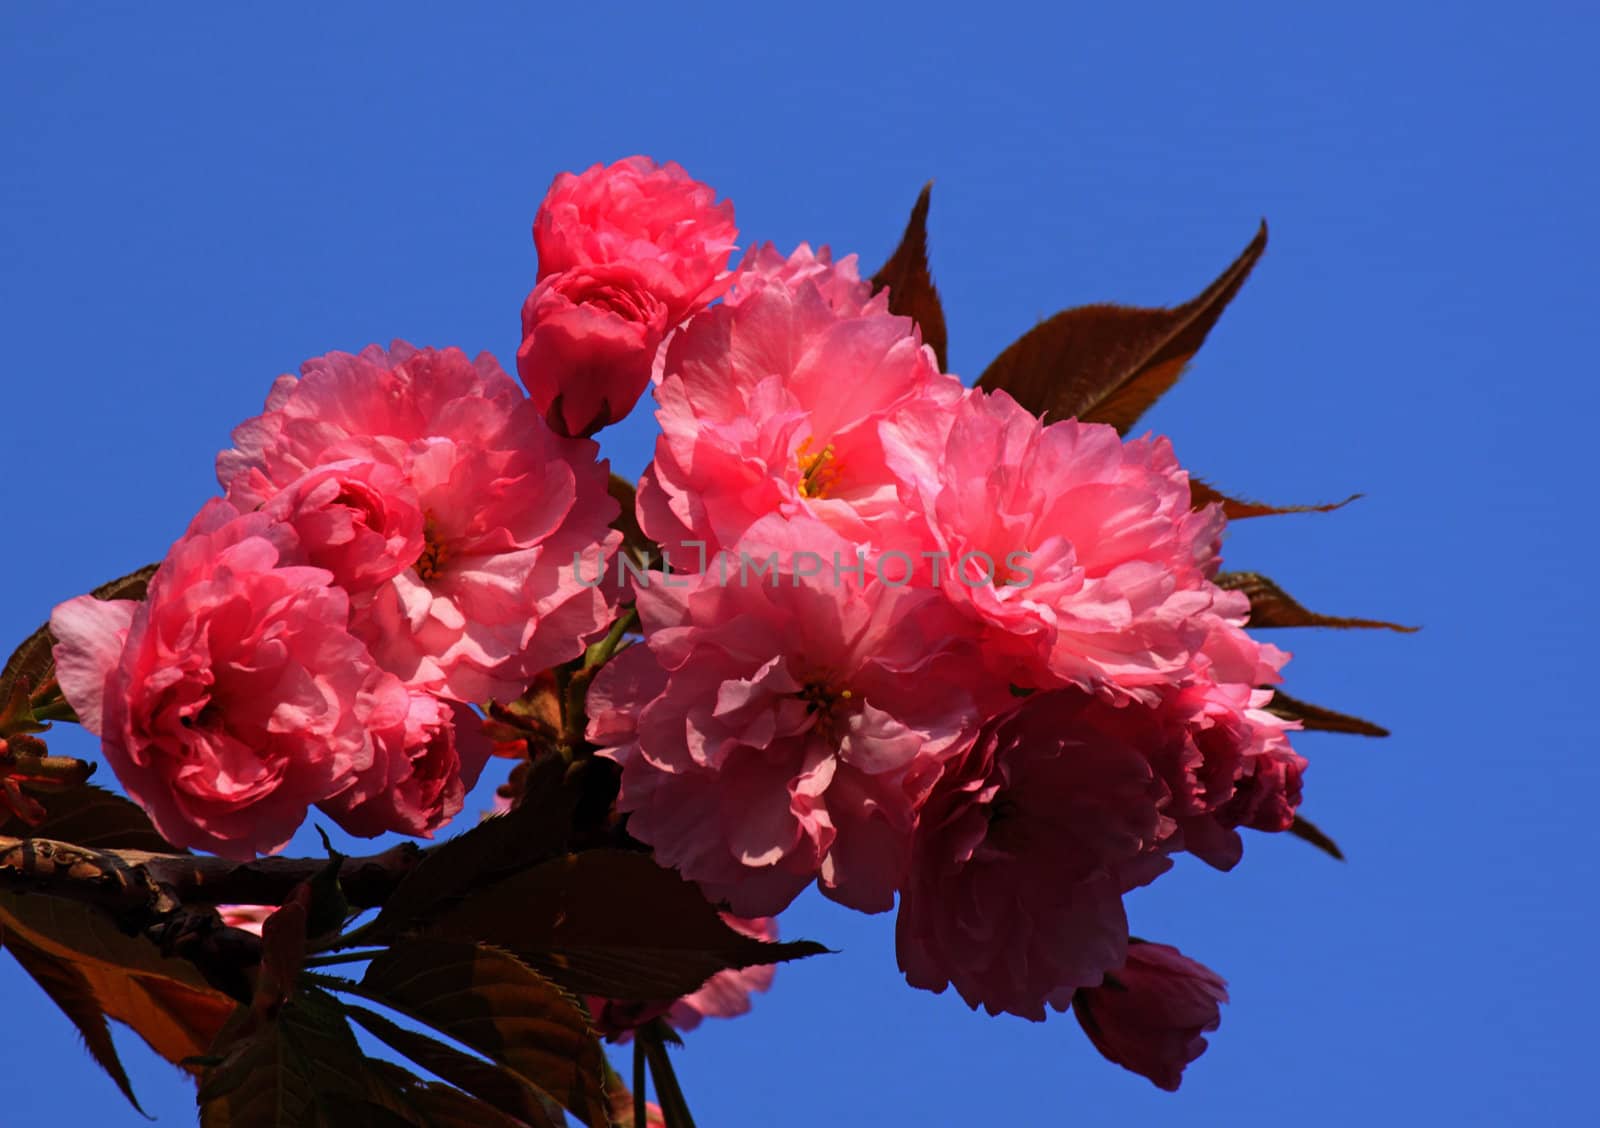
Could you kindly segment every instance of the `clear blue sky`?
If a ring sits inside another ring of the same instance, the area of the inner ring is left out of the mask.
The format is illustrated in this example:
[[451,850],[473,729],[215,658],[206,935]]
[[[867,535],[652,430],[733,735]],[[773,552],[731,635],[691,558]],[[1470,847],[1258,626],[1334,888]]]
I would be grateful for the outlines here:
[[[1283,631],[1292,693],[1391,725],[1391,740],[1308,735],[1307,811],[1347,848],[1343,866],[1290,839],[1255,836],[1233,875],[1188,864],[1129,902],[1136,932],[1174,943],[1229,977],[1234,1003],[1176,1097],[1099,1060],[1069,1016],[1040,1025],[971,1015],[955,997],[911,992],[894,969],[891,919],[853,916],[807,895],[783,925],[843,951],[784,970],[749,1018],[703,1026],[677,1060],[702,1126],[1034,1123],[1279,1125],[1584,1123],[1592,1112],[1595,873],[1589,806],[1600,782],[1592,735],[1596,261],[1595,16],[1586,4],[927,7],[894,15],[853,4],[452,5],[283,5],[270,16],[175,5],[6,4],[0,11],[0,310],[5,330],[0,640],[21,639],[59,601],[158,556],[212,489],[211,460],[233,424],[257,411],[272,377],[308,356],[395,337],[512,357],[534,260],[527,228],[552,174],[639,151],[678,161],[735,200],[744,240],[826,242],[875,266],[891,247],[920,184],[935,177],[931,248],[950,323],[952,367],[969,378],[1035,318],[1089,300],[1168,304],[1193,294],[1243,246],[1263,215],[1274,232],[1266,258],[1184,381],[1150,418],[1195,471],[1233,493],[1288,502],[1369,495],[1339,514],[1249,522],[1230,537],[1228,564],[1268,572],[1317,609],[1424,623],[1420,636]],[[0,1086],[7,1128],[138,1122],[9,958],[0,969]],[[164,1125],[193,1122],[188,1086],[129,1037],[122,1040],[138,1092]],[[605,438],[618,469],[638,471],[654,424],[644,413]],[[57,749],[89,756],[93,745],[72,732]]]

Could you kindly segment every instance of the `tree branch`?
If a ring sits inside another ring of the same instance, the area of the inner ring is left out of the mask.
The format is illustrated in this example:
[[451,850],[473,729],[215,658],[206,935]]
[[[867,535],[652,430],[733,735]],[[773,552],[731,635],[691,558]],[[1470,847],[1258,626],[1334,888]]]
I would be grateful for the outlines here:
[[[153,853],[136,850],[95,850],[49,839],[0,836],[0,887],[51,894],[90,903],[120,914],[160,918],[185,905],[250,904],[279,905],[296,886],[326,869],[327,859],[265,858],[243,863],[217,857]],[[420,861],[425,851],[405,841],[376,855],[343,859],[338,876],[348,904],[358,909],[380,906],[392,890]]]

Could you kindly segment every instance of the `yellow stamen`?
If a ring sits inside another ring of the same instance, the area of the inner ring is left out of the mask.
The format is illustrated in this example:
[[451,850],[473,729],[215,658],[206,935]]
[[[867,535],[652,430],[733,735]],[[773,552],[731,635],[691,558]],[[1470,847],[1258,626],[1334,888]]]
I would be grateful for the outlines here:
[[442,571],[448,560],[448,548],[440,534],[435,520],[431,513],[424,516],[424,547],[415,564],[415,568],[420,579],[425,583],[431,583]]
[[800,476],[798,487],[801,496],[809,498],[824,498],[839,476],[834,445],[830,443],[814,454],[810,452],[813,438],[807,437],[797,448],[796,455]]

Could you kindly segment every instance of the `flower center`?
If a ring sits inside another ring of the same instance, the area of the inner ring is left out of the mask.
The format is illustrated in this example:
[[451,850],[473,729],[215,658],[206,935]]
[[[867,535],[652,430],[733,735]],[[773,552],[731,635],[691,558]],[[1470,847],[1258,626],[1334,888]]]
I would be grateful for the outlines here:
[[809,682],[796,695],[807,703],[807,713],[816,717],[816,730],[827,740],[831,742],[837,738],[837,723],[840,706],[852,700],[854,695],[849,689],[835,690],[827,682]]
[[448,561],[449,552],[432,514],[426,513],[424,519],[424,547],[415,564],[415,568],[420,579],[425,583],[432,583],[440,574]]
[[797,448],[796,455],[800,476],[798,487],[801,496],[809,498],[823,498],[836,481],[839,473],[834,446],[830,442],[819,451],[811,452],[813,438],[807,437]]

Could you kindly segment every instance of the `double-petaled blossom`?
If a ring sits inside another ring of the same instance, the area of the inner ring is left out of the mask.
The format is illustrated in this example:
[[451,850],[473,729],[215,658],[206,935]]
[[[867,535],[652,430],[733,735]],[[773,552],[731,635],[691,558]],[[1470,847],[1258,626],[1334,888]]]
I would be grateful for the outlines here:
[[643,529],[679,559],[691,555],[690,543],[702,542],[710,553],[733,546],[753,523],[769,515],[817,518],[847,540],[915,553],[926,541],[922,514],[902,502],[891,425],[923,413],[937,413],[966,394],[957,380],[940,372],[910,319],[890,315],[872,302],[862,311],[842,312],[831,305],[815,278],[802,276],[792,286],[772,281],[753,286],[745,297],[697,316],[669,345],[657,396],[661,430],[654,459],[639,486],[638,513]]
[[793,291],[809,281],[832,310],[843,316],[855,317],[870,312],[886,313],[888,309],[888,292],[882,289],[874,296],[871,284],[859,277],[857,255],[849,254],[835,261],[829,248],[825,246],[815,251],[806,243],[802,243],[785,258],[771,242],[752,247],[734,273],[724,305],[737,305],[762,288],[772,286]]
[[1043,1020],[1047,1005],[1064,1011],[1077,989],[1099,984],[1105,972],[1123,962],[1128,936],[1121,895],[1167,868],[1161,845],[1174,829],[1163,813],[1167,791],[1146,757],[1151,740],[1165,739],[1157,718],[1138,705],[1114,705],[1073,688],[1033,694],[988,724],[975,744],[947,768],[921,811],[897,920],[897,953],[911,985],[938,992],[952,984],[968,1005]]
[[[305,551],[353,578],[352,631],[368,643],[380,665],[414,688],[469,702],[515,697],[536,672],[576,656],[611,617],[605,589],[579,580],[603,570],[620,538],[607,527],[618,508],[607,492],[607,469],[592,442],[558,437],[489,357],[472,362],[457,350],[416,350],[399,342],[387,352],[374,346],[355,356],[336,353],[305,364],[300,377],[280,377],[263,414],[235,429],[235,448],[218,456],[218,475],[231,500],[242,506],[264,503],[311,537]],[[354,463],[387,466],[358,472]]]
[[665,304],[668,324],[676,324],[717,297],[727,281],[727,263],[737,238],[732,202],[717,202],[715,190],[691,177],[674,161],[661,165],[646,157],[632,156],[608,166],[597,164],[579,174],[561,173],[553,180],[532,226],[540,281],[578,267],[623,265],[637,275],[638,288]]
[[1034,687],[1069,684],[1131,688],[1179,684],[1189,673],[1208,632],[1211,612],[1221,593],[1210,581],[1223,522],[1217,507],[1192,511],[1188,480],[1165,439],[1123,440],[1111,426],[1066,420],[1045,425],[1004,393],[972,393],[951,412],[944,428],[918,418],[918,431],[896,424],[895,468],[908,485],[907,502],[925,514],[935,546],[924,577],[969,607],[989,628],[986,649],[990,661],[1019,686]]
[[721,294],[727,282],[726,265],[736,237],[731,204],[716,204],[714,190],[692,179],[677,164],[658,165],[644,157],[556,177],[533,223],[539,259],[538,284],[524,305],[517,369],[534,402],[558,433],[585,436],[628,415],[651,378],[666,334]]
[[1185,1067],[1201,1055],[1208,1046],[1204,1035],[1220,1026],[1220,1004],[1228,1001],[1225,981],[1214,972],[1167,945],[1135,941],[1129,944],[1125,964],[1110,971],[1102,984],[1080,990],[1073,998],[1073,1011],[1093,1044],[1106,1058],[1146,1077],[1163,1090],[1177,1091]]
[[153,577],[144,602],[80,597],[56,607],[51,620],[60,685],[85,727],[101,736],[104,754],[129,794],[145,807],[157,828],[172,842],[242,859],[281,848],[301,822],[308,807],[336,797],[373,765],[376,751],[369,732],[374,693],[386,680],[364,645],[347,630],[348,597],[327,571],[300,563],[294,532],[263,513],[242,514],[218,499],[205,507]]
[[590,738],[623,764],[620,807],[629,813],[629,832],[653,846],[657,859],[701,884],[708,896],[744,916],[776,914],[815,878],[826,895],[861,911],[886,911],[902,878],[916,810],[946,759],[961,752],[974,737],[986,688],[971,684],[973,631],[936,592],[888,585],[832,568],[834,552],[848,566],[854,550],[818,523],[773,519],[752,530],[737,553],[714,559],[703,574],[673,577],[654,572],[636,595],[647,644],[629,649],[605,668],[590,692]]

